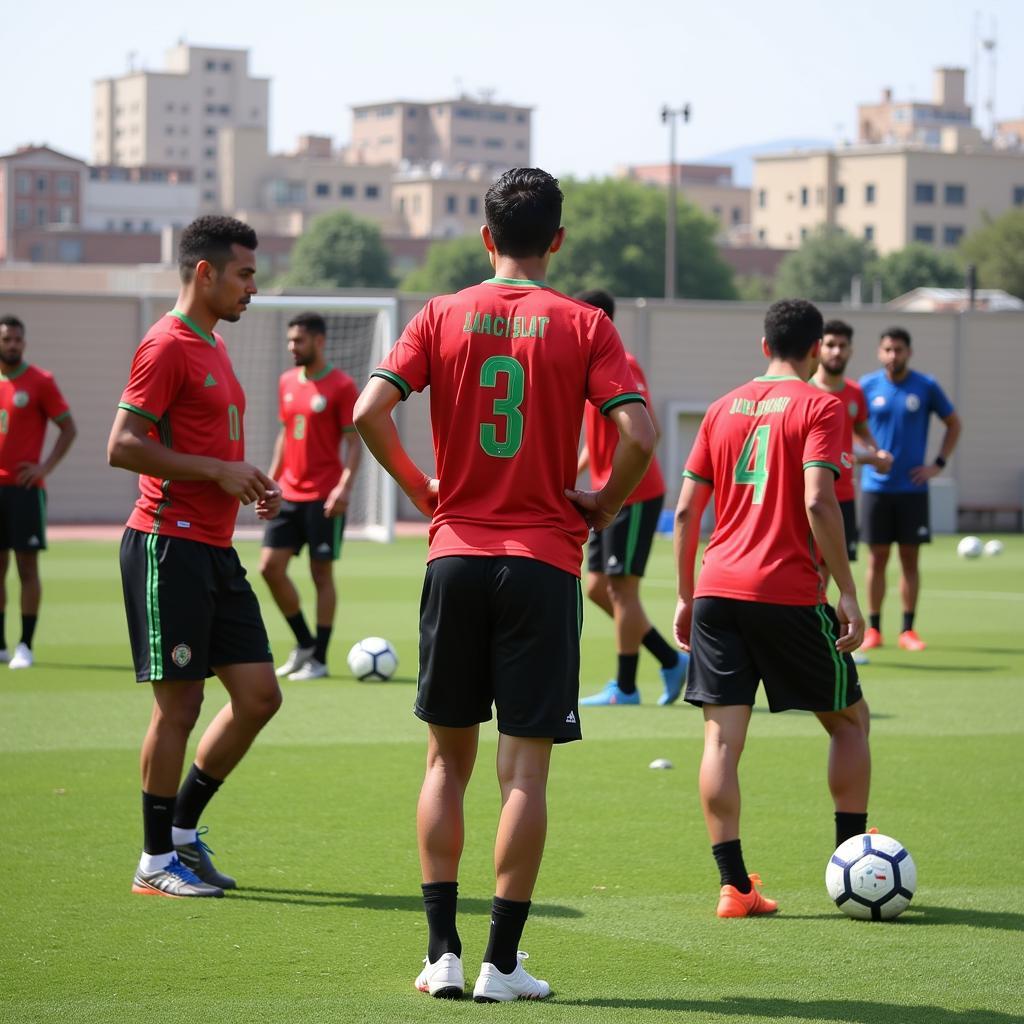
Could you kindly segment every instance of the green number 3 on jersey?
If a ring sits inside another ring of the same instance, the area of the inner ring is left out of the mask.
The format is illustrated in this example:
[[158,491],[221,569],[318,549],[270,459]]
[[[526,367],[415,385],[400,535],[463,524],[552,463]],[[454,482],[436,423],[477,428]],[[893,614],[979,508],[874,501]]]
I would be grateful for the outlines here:
[[507,381],[506,396],[493,401],[493,415],[505,418],[504,441],[498,441],[498,430],[494,423],[480,423],[479,443],[486,454],[499,458],[510,458],[515,456],[522,445],[524,420],[519,408],[524,398],[525,373],[521,363],[509,356],[492,356],[481,365],[480,386],[486,388],[496,388],[499,374],[505,375]]
[[767,465],[768,447],[771,428],[770,424],[754,427],[747,437],[734,468],[734,482],[739,485],[753,485],[752,504],[762,505],[769,475]]

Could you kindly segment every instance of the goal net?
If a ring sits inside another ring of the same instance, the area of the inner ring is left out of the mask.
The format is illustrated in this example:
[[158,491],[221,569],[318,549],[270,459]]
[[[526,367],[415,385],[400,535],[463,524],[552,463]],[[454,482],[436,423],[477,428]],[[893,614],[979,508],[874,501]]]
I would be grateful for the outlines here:
[[[327,324],[326,356],[329,362],[353,378],[360,391],[397,336],[397,301],[385,298],[290,296],[255,296],[245,315],[235,324],[220,323],[217,328],[225,340],[237,376],[247,395],[244,425],[247,461],[264,469],[269,466],[280,427],[278,416],[278,379],[284,371],[295,366],[287,348],[287,323],[299,312],[317,312]],[[394,537],[396,494],[393,480],[368,453],[364,451],[346,518],[345,537],[389,541]],[[262,525],[251,507],[242,506],[237,525],[246,535]]]

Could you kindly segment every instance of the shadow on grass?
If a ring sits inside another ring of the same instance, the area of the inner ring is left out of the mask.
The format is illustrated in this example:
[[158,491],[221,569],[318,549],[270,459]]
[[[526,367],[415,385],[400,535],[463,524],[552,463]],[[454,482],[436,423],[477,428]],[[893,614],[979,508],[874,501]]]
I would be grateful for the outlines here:
[[390,686],[396,684],[417,684],[417,678],[413,676],[401,675],[396,675],[385,681],[368,679],[364,681],[358,680],[351,676],[342,676],[337,678],[357,683],[364,686]]
[[[423,913],[423,902],[421,896],[409,894],[384,894],[285,889],[248,886],[231,894],[230,898],[261,902],[279,903],[311,907],[347,907],[358,909]],[[530,910],[530,917],[579,918],[585,915],[578,909],[555,904],[533,903]],[[459,914],[491,915],[491,899],[460,897],[458,903]]]
[[790,999],[754,997],[726,997],[710,1000],[675,998],[659,999],[558,999],[555,992],[555,1002],[561,1005],[614,1009],[661,1010],[665,1012],[737,1017],[761,1021],[782,1018],[817,1020],[824,1019],[859,1024],[998,1024],[1020,1024],[1020,1015],[985,1009],[953,1010],[935,1006],[913,1006],[858,1000],[821,1000],[804,1002]]
[[961,666],[925,664],[909,664],[892,662],[884,664],[885,671],[914,671],[930,673],[950,673],[965,674],[988,673],[1007,670],[1008,666],[1003,665],[989,666],[965,665]]
[[1000,655],[1012,655],[1017,656],[1024,655],[1024,647],[1013,648],[1001,647],[961,646],[955,646],[949,647],[943,646],[942,650],[960,653],[978,654],[989,655],[993,654]]
[[[1024,931],[1024,913],[991,911],[930,905],[912,906],[894,922],[851,922],[851,926],[876,927],[890,927],[943,926],[962,926],[1018,932]],[[772,920],[778,921],[795,920],[826,920],[836,918],[834,913],[800,915],[792,914],[781,914]]]
[[130,664],[125,663],[116,665],[104,664],[78,663],[35,661],[34,665],[38,668],[52,670],[61,670],[95,672],[106,672],[128,674],[134,675],[134,670]]

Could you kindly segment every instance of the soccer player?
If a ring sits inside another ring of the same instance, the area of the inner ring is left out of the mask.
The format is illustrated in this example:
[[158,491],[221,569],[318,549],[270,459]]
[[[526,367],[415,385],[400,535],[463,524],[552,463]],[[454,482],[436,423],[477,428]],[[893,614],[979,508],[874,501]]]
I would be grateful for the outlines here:
[[[618,660],[616,676],[598,693],[579,701],[584,706],[640,704],[636,678],[641,644],[659,660],[664,691],[657,702],[661,705],[673,704],[679,697],[686,671],[687,656],[672,648],[647,617],[638,593],[664,501],[665,485],[657,460],[653,458],[646,474],[610,526],[599,533],[592,531],[589,540],[587,596],[614,619]],[[616,428],[594,405],[587,403],[584,419],[586,440],[578,462],[578,473],[589,467],[592,488],[599,489],[608,478],[618,435]],[[601,309],[614,321],[614,298],[602,288],[579,292],[575,298]],[[635,358],[627,352],[626,357],[658,435],[659,431],[643,372]]]
[[[352,423],[352,411],[358,392],[353,379],[327,362],[324,351],[327,331],[324,319],[317,313],[302,313],[289,320],[287,339],[296,367],[282,375],[279,382],[279,416],[282,426],[275,445],[269,476],[279,482],[283,500],[280,514],[266,528],[259,567],[278,606],[296,637],[296,646],[276,672],[293,680],[317,679],[327,675],[327,652],[337,603],[332,563],[339,558],[346,513],[363,447]],[[301,609],[298,591],[287,574],[288,562],[308,544],[310,570],[316,593],[316,637],[311,634]]]
[[[877,355],[883,368],[862,377],[860,383],[867,400],[871,430],[883,448],[891,452],[894,460],[888,474],[868,465],[862,473],[862,509],[869,552],[867,576],[870,624],[862,647],[866,650],[882,646],[881,611],[886,589],[886,571],[892,543],[897,543],[901,567],[900,589],[904,619],[897,646],[908,651],[924,650],[926,645],[914,628],[916,607],[920,588],[919,557],[920,545],[931,541],[928,482],[942,471],[956,446],[963,426],[957,412],[935,379],[908,368],[912,352],[910,334],[901,327],[891,327],[882,334]],[[932,465],[924,465],[931,415],[937,415],[947,427],[939,452]]]
[[[15,315],[0,317],[0,663],[7,662],[10,669],[26,669],[33,665],[32,645],[41,599],[38,552],[46,549],[46,496],[44,481],[72,446],[77,432],[66,402],[51,373],[24,362],[25,326]],[[22,632],[13,654],[8,653],[5,636],[6,582],[10,549],[14,550],[21,591]],[[48,456],[40,462],[48,422],[53,421],[60,431]]]
[[[844,456],[841,445],[847,413],[837,399],[806,383],[817,359],[824,326],[818,309],[804,300],[782,300],[767,310],[762,350],[769,361],[767,372],[718,399],[708,410],[686,464],[676,519],[678,590],[675,638],[691,655],[685,700],[703,708],[706,741],[699,775],[702,807],[721,881],[718,917],[738,917],[775,912],[778,903],[760,895],[760,877],[747,874],[741,849],[738,767],[759,682],[763,682],[771,712],[798,709],[813,711],[831,737],[828,780],[835,807],[835,845],[866,830],[870,769],[868,718],[851,653],[860,644],[864,625],[846,552],[842,515],[834,492]],[[694,589],[694,567],[702,515],[713,492],[717,519]],[[826,604],[818,566],[822,556],[840,590],[836,611]]]
[[[273,518],[281,502],[275,482],[244,460],[243,421],[246,400],[222,339],[213,332],[218,320],[238,321],[255,292],[257,234],[247,225],[232,218],[210,215],[195,219],[181,235],[179,254],[181,288],[176,306],[149,329],[135,354],[107,445],[110,464],[139,474],[140,494],[123,535],[120,562],[129,633],[137,681],[150,682],[155,702],[141,753],[144,850],[133,880],[133,893],[174,897],[220,897],[237,883],[215,868],[197,825],[208,803],[280,706],[281,695],[259,606],[231,541],[239,503],[254,504],[259,518]],[[203,732],[192,767],[180,787],[186,747],[203,702],[205,678],[217,674],[230,699]]]
[[[655,444],[654,432],[613,324],[602,311],[557,293],[542,283],[550,257],[563,245],[562,194],[555,179],[539,169],[517,168],[504,173],[486,192],[483,237],[496,276],[480,285],[431,300],[412,321],[356,402],[355,422],[368,448],[423,513],[432,518],[420,624],[420,668],[415,713],[429,725],[427,764],[416,817],[428,934],[427,958],[415,986],[437,997],[461,997],[464,981],[456,917],[458,869],[464,842],[463,800],[477,753],[479,727],[497,708],[498,739],[497,769],[502,805],[494,853],[496,884],[489,939],[473,998],[482,1002],[544,998],[551,986],[526,972],[517,953],[541,861],[547,825],[546,789],[552,743],[581,739],[578,705],[581,596],[579,569],[588,524],[600,530],[609,525],[646,470]],[[610,478],[599,492],[573,490],[584,402],[590,399],[621,431]],[[398,402],[429,385],[437,479],[414,465],[401,443],[391,414]]]

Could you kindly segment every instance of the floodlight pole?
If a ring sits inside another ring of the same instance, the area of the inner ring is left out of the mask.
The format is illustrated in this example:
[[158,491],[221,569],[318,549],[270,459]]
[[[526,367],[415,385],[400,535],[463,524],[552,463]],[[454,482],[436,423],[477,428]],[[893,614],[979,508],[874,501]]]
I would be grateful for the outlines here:
[[681,108],[671,108],[667,105],[662,106],[661,117],[663,123],[668,123],[670,131],[669,154],[669,174],[666,216],[665,264],[665,300],[675,299],[676,265],[677,206],[676,195],[676,119],[681,116],[684,124],[689,122],[690,106],[687,102]]

